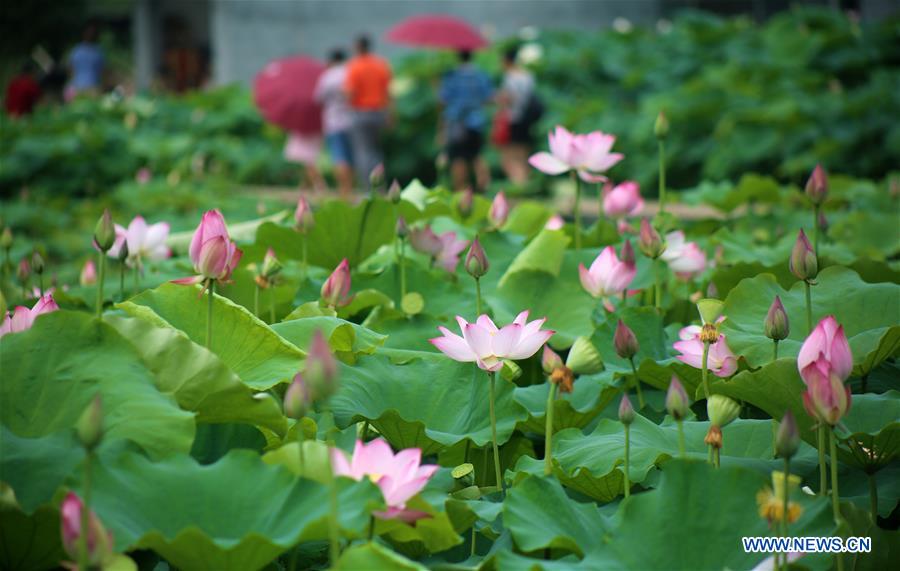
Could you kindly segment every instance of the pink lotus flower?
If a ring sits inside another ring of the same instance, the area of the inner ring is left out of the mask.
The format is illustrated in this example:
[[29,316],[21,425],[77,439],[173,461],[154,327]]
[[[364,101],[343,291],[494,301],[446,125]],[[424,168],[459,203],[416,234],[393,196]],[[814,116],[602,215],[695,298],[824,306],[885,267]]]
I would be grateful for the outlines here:
[[180,284],[193,284],[217,281],[224,283],[228,282],[243,253],[230,239],[223,216],[218,210],[210,210],[205,213],[192,238],[189,248],[189,254],[198,275],[173,281]]
[[58,310],[59,308],[49,292],[42,296],[31,309],[24,306],[17,306],[12,315],[7,313],[0,328],[0,338],[7,334],[21,332],[31,328],[36,318],[40,315]]
[[437,327],[443,336],[431,339],[431,343],[450,358],[462,362],[476,362],[480,369],[495,372],[502,368],[504,359],[520,360],[528,358],[537,352],[541,347],[555,332],[551,330],[540,330],[547,318],[527,322],[528,310],[519,313],[513,323],[499,329],[487,315],[480,315],[476,322],[470,323],[460,316],[456,318],[463,336],[456,335],[443,326]]
[[84,264],[80,273],[79,282],[81,286],[89,286],[95,284],[97,281],[96,263],[91,259]]
[[322,300],[329,306],[334,307],[343,307],[350,303],[353,297],[348,295],[351,287],[351,277],[349,263],[345,257],[323,284],[320,292]]
[[705,269],[707,260],[706,255],[695,242],[686,242],[684,233],[679,230],[667,234],[665,251],[660,256],[675,274],[682,279],[687,280],[700,273]]
[[[681,353],[676,358],[697,369],[702,369],[702,359],[704,344],[700,339],[701,327],[693,325],[682,328],[679,333],[680,341],[674,343],[673,348]],[[728,346],[725,335],[720,335],[715,343],[710,344],[707,362],[708,369],[720,377],[730,377],[737,369],[737,359]]]
[[640,189],[638,183],[633,181],[626,181],[616,186],[608,185],[604,186],[602,193],[603,205],[604,213],[608,216],[614,218],[621,218],[627,216],[635,216],[639,214],[644,206],[644,202],[640,195]]
[[304,233],[311,229],[314,225],[314,219],[312,210],[307,200],[303,195],[298,200],[294,215],[296,229]]
[[819,322],[804,342],[797,357],[798,369],[805,383],[809,386],[812,379],[820,377],[829,377],[833,374],[842,382],[848,378],[853,368],[853,357],[842,326],[836,320],[833,316],[829,315]]
[[469,241],[457,239],[456,233],[452,231],[445,232],[440,235],[436,235],[431,228],[426,226],[412,230],[409,235],[410,243],[415,250],[428,255],[441,267],[450,273],[454,273],[459,262],[459,255],[467,246]]
[[406,509],[406,502],[424,488],[430,478],[438,469],[438,465],[421,465],[421,450],[417,448],[404,449],[395,455],[388,444],[383,439],[377,439],[365,444],[357,439],[352,457],[349,462],[344,452],[338,449],[332,449],[331,454],[332,467],[335,475],[348,477],[357,480],[368,478],[380,488],[388,508],[386,512],[374,512],[376,516],[383,519],[391,519],[398,518],[404,521],[413,522],[429,515],[423,512]]
[[807,390],[803,394],[803,400],[804,408],[811,417],[832,426],[836,425],[848,411],[851,405],[851,392],[849,387],[844,385],[842,380],[834,370],[829,370],[827,374],[822,374],[820,369],[812,366],[804,379],[807,384]]
[[[82,518],[83,502],[76,494],[69,492],[61,504],[60,515],[61,533],[63,546],[67,554],[75,561],[79,560],[79,555],[82,532]],[[112,558],[114,541],[112,534],[106,531],[96,514],[92,510],[88,517],[88,534],[87,539],[88,557],[91,567],[98,566]]]
[[556,214],[549,218],[545,224],[544,229],[551,230],[559,230],[563,228],[565,224],[564,219],[560,215]]
[[127,266],[140,268],[145,260],[157,261],[165,259],[171,255],[171,251],[166,245],[170,227],[168,223],[164,222],[147,225],[144,219],[140,216],[136,216],[130,223],[127,229],[117,224],[115,225],[116,233],[116,239],[108,254],[111,258],[118,258],[124,243],[127,244]]
[[556,175],[575,170],[582,179],[588,182],[601,182],[607,180],[602,174],[625,157],[619,153],[609,153],[615,141],[615,136],[596,131],[586,134],[573,134],[561,126],[557,126],[548,136],[550,152],[539,152],[529,157],[529,164],[547,174]]
[[583,287],[592,297],[603,299],[621,294],[636,276],[636,266],[634,262],[620,261],[613,246],[607,246],[598,256],[588,269],[583,264],[579,264],[579,276]]
[[510,209],[506,198],[503,191],[497,193],[493,200],[490,208],[488,217],[491,224],[494,228],[499,228],[504,225],[508,218]]

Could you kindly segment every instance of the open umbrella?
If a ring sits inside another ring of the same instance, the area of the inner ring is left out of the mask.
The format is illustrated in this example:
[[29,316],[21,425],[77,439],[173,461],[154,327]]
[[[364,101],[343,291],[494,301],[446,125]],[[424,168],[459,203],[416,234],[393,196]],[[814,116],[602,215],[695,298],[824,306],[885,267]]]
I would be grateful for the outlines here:
[[474,50],[486,47],[489,43],[474,27],[464,20],[453,16],[445,15],[431,14],[413,16],[406,19],[397,24],[387,32],[386,39],[391,42],[405,45],[460,50]]
[[254,79],[254,100],[261,113],[266,120],[287,130],[304,134],[316,134],[321,132],[321,108],[314,98],[314,91],[318,78],[326,67],[316,59],[304,56],[295,56],[270,62]]

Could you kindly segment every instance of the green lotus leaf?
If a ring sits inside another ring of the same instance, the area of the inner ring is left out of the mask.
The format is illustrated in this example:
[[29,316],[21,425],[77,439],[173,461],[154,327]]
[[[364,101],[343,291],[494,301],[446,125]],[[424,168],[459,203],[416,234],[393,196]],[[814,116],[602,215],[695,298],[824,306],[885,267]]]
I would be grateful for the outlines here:
[[356,571],[366,569],[385,571],[425,571],[427,568],[418,563],[408,559],[375,542],[368,543],[352,546],[342,553],[337,565],[334,571]]
[[61,561],[69,559],[63,549],[61,541],[59,512],[55,507],[43,506],[37,509],[33,514],[27,515],[11,505],[0,501],[0,527],[3,531],[3,549],[0,549],[0,567],[12,571],[26,571],[58,569]]
[[[257,390],[265,390],[283,382],[288,382],[301,367],[304,353],[278,335],[244,308],[220,296],[215,296],[213,311],[213,341],[211,349],[246,385]],[[165,325],[183,331],[193,342],[205,346],[207,330],[207,296],[198,297],[199,288],[170,284],[165,284],[155,289],[144,292],[117,306],[130,315],[148,320],[157,325]]]
[[0,481],[10,486],[15,495],[16,503],[27,514],[33,513],[38,507],[51,499],[56,491],[75,470],[85,456],[84,449],[76,439],[74,429],[65,429],[56,433],[37,438],[21,438],[0,424],[0,441],[2,441],[2,453],[0,453]]
[[509,266],[501,278],[499,284],[501,288],[519,272],[526,271],[536,271],[545,272],[553,276],[558,276],[563,263],[564,256],[570,239],[562,230],[543,230],[519,253]]
[[378,333],[367,328],[336,317],[318,316],[284,321],[271,326],[274,331],[297,347],[307,349],[316,331],[321,331],[336,354],[354,360],[357,354],[373,354],[376,349],[384,344],[387,336]]

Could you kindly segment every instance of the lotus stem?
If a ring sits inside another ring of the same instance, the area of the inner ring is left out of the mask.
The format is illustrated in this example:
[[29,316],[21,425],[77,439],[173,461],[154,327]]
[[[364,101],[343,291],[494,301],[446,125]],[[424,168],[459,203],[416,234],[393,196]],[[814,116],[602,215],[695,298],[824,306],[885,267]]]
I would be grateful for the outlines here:
[[405,240],[400,237],[399,244],[399,255],[400,277],[401,299],[401,303],[407,292],[406,275],[405,252]]
[[330,563],[331,567],[335,567],[340,555],[338,517],[338,497],[336,480],[333,471],[333,464],[331,458],[331,454],[334,443],[330,440],[327,444],[328,452],[328,456],[327,483],[329,491],[329,513],[328,522]]
[[305,461],[304,442],[305,438],[303,432],[301,423],[302,421],[302,417],[297,420],[297,441],[299,449],[300,475],[302,476],[304,471],[305,465]]
[[302,237],[302,267],[303,271],[302,276],[301,283],[306,281],[308,270],[307,253],[308,255],[307,240],[308,242],[307,235],[304,233]]
[[78,555],[79,564],[78,567],[81,570],[89,570],[89,550],[88,539],[90,527],[89,523],[90,507],[90,500],[93,452],[87,449],[84,464],[84,481],[82,493],[82,502],[81,519]]
[[556,393],[556,383],[549,381],[549,390],[546,408],[545,429],[545,462],[544,473],[547,477],[552,474],[552,448],[553,426],[553,412]]
[[473,524],[471,534],[471,541],[470,556],[476,556],[476,530],[474,522]]
[[[833,427],[830,433],[830,445],[832,492],[832,501],[833,513],[836,525],[840,528],[842,520],[839,503],[838,471],[837,452],[837,436]],[[835,556],[838,571],[843,571],[844,567],[843,559],[840,553],[836,553]]]
[[642,392],[642,390],[636,367],[634,363],[633,357],[629,358],[634,377],[634,382],[638,398],[639,406],[638,410],[642,410],[645,405],[645,401]]
[[784,459],[784,476],[785,478],[783,490],[783,496],[782,500],[783,504],[783,509],[781,523],[781,528],[782,536],[788,537],[788,515],[789,497],[790,463],[790,458],[786,456]]
[[133,274],[133,280],[134,284],[135,292],[138,292],[140,288],[140,279],[139,269],[137,265],[134,267]]
[[655,306],[657,310],[661,310],[662,302],[662,285],[659,273],[659,271],[661,264],[658,259],[653,261],[656,267],[654,272],[655,292]]
[[778,345],[779,341],[774,339],[773,344],[773,361],[776,361],[778,358]]
[[581,184],[576,170],[572,170],[572,175],[575,186],[574,220],[574,233],[575,249],[580,251],[581,245],[581,214],[580,210],[581,196]]
[[480,278],[474,278],[476,285],[476,317],[482,315],[482,298],[480,284]]
[[818,248],[819,242],[819,215],[820,207],[817,203],[813,207],[813,246],[816,257],[818,258],[819,252]]
[[630,451],[630,425],[624,425],[625,439],[624,475],[624,497],[627,498],[630,496],[630,480],[629,473]]
[[714,447],[714,466],[717,468],[721,467],[720,466],[720,449],[716,447]]
[[868,475],[870,506],[873,524],[877,525],[878,509],[878,496],[877,485],[874,472],[870,472]]
[[773,458],[775,458],[777,454],[777,441],[778,423],[773,417],[771,421],[772,431],[772,450]]
[[213,322],[214,291],[215,284],[215,280],[209,280],[208,293],[207,329],[206,342],[206,348],[211,349],[212,340]]
[[664,214],[666,205],[666,191],[665,168],[665,154],[664,141],[660,139],[658,143],[659,153],[658,151],[659,159],[659,210],[660,214]]
[[820,486],[819,495],[824,496],[827,490],[827,471],[825,459],[826,431],[824,424],[820,424],[817,430],[818,458],[819,464]]
[[811,304],[811,286],[809,281],[805,281],[805,289],[806,311],[808,334],[811,334],[813,330],[812,305]]
[[119,284],[120,288],[119,289],[119,295],[120,301],[124,301],[124,286],[126,267],[124,260],[120,263],[120,267],[119,278],[120,276]]
[[708,377],[708,360],[710,344],[708,341],[705,341],[702,356],[702,367],[701,371],[702,377],[702,382],[706,399],[709,400],[710,396]]
[[256,285],[254,291],[254,315],[259,317],[259,299],[260,289],[259,285]]
[[274,324],[276,316],[275,308],[275,304],[274,287],[270,286],[269,291],[269,302],[270,324]]
[[686,453],[685,438],[683,426],[683,420],[677,420],[676,422],[678,430],[679,444],[679,453],[681,458],[686,458]]
[[503,483],[501,471],[497,433],[495,405],[495,396],[496,372],[488,372],[490,383],[489,407],[492,435],[492,446],[495,474],[497,485],[501,493],[501,497],[505,497],[505,488]]
[[105,275],[105,263],[106,255],[103,251],[98,254],[98,269],[99,267],[97,286],[96,315],[100,319],[103,309],[103,287]]

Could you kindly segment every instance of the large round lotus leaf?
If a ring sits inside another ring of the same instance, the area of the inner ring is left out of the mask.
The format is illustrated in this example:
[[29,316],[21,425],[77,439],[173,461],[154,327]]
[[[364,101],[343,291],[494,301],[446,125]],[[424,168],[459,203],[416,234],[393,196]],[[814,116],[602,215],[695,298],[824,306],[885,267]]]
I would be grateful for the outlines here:
[[[220,296],[215,296],[213,311],[213,341],[211,349],[246,385],[258,390],[265,390],[283,382],[288,382],[302,366],[303,352],[279,336],[244,308]],[[173,284],[165,284],[155,289],[144,292],[117,306],[127,313],[159,325],[166,325],[182,331],[195,343],[205,346],[207,331],[207,309],[208,299],[205,294],[199,297],[200,288]]]
[[567,246],[571,239],[561,230],[543,230],[517,255],[500,279],[499,285],[502,287],[508,282],[515,279],[516,273],[524,271],[538,271],[545,272],[553,276],[558,276],[562,266]]
[[[359,421],[368,420],[396,448],[421,447],[427,455],[468,438],[477,446],[483,446],[492,440],[488,408],[489,385],[487,375],[472,363],[459,363],[441,355],[409,352],[411,358],[402,364],[395,364],[387,357],[379,355],[362,356],[354,366],[341,366],[341,387],[329,403],[339,427],[344,427]],[[497,432],[500,443],[508,440],[517,423],[526,418],[526,411],[514,401],[512,384],[497,378]]]
[[155,375],[157,385],[161,392],[173,395],[183,409],[196,412],[198,422],[215,423],[240,422],[264,426],[280,434],[286,432],[286,423],[279,404],[267,394],[255,394],[213,353],[191,341],[183,332],[167,327],[161,327],[143,319],[109,315],[104,319],[129,341]]
[[[900,327],[897,323],[900,312],[900,285],[889,283],[870,284],[863,282],[855,272],[841,267],[829,267],[819,273],[811,292],[814,324],[827,315],[833,315],[844,327],[854,358],[854,375],[864,375],[900,350]],[[763,325],[768,310],[776,295],[780,296],[790,320],[790,336],[779,343],[779,357],[796,356],[809,331],[806,322],[805,285],[797,281],[790,290],[782,289],[771,274],[764,274],[743,281],[728,294],[724,313],[728,318],[721,327],[731,348],[737,355],[744,355],[751,366],[760,366],[770,361],[772,356],[772,341],[765,337]]]
[[[92,507],[114,535],[117,549],[151,548],[176,567],[187,569],[240,570],[259,569],[298,542],[327,539],[328,489],[310,480],[298,479],[286,469],[264,463],[257,454],[247,451],[232,451],[213,465],[203,466],[183,455],[155,463],[135,454],[124,454],[113,462],[97,466],[93,474]],[[361,536],[368,525],[371,510],[383,508],[381,493],[371,482],[339,478],[339,522],[345,535]]]
[[[621,383],[614,378],[612,372],[607,371],[597,374],[577,377],[571,393],[558,394],[553,406],[553,427],[554,431],[575,427],[584,427],[600,413],[620,391]],[[545,382],[537,385],[516,388],[514,396],[516,401],[527,409],[529,417],[519,428],[540,434],[545,433],[547,402],[549,384]]]
[[189,451],[194,434],[194,415],[180,409],[172,397],[161,392],[152,373],[132,346],[113,327],[86,314],[60,310],[38,318],[30,330],[5,336],[0,344],[0,360],[3,364],[3,381],[0,385],[0,419],[5,426],[20,437],[36,438],[72,428],[93,397],[99,394],[103,400],[106,444],[119,440],[131,440],[155,457]]
[[369,354],[374,353],[376,349],[384,344],[387,337],[367,328],[336,317],[328,316],[313,316],[303,318],[284,321],[271,326],[275,332],[299,348],[307,350],[316,331],[321,331],[328,341],[331,349],[338,355],[353,363],[357,354]]
[[427,568],[416,562],[410,560],[375,542],[371,542],[353,546],[342,553],[337,565],[334,571],[357,571],[366,569],[384,571],[425,571]]
[[[585,435],[574,429],[561,431],[554,436],[553,447],[555,472],[565,485],[600,501],[609,502],[624,493],[624,431],[621,423],[603,418],[592,433]],[[723,429],[724,445],[721,451],[722,466],[737,465],[754,468],[764,473],[782,467],[782,461],[773,459],[772,436],[773,432],[771,420],[737,420]],[[679,456],[677,424],[673,423],[658,425],[638,414],[630,429],[631,447],[629,474],[632,484],[644,482],[649,472],[671,458]],[[709,428],[709,422],[684,422],[686,453],[689,458],[707,459],[708,449],[703,440]],[[794,472],[803,474],[815,472],[817,453],[805,444],[792,463]],[[526,457],[519,461],[517,469],[532,473],[542,473],[544,461]]]
[[0,481],[10,486],[15,495],[16,502],[26,514],[30,514],[40,505],[51,500],[58,487],[72,474],[85,455],[83,447],[79,444],[72,429],[65,429],[58,433],[36,438],[20,438],[0,424],[0,441],[2,445],[0,452]]

